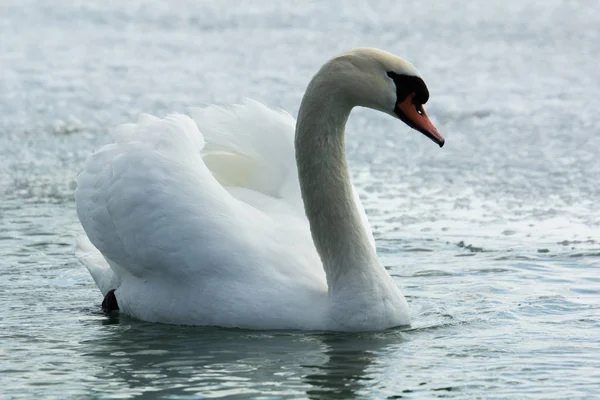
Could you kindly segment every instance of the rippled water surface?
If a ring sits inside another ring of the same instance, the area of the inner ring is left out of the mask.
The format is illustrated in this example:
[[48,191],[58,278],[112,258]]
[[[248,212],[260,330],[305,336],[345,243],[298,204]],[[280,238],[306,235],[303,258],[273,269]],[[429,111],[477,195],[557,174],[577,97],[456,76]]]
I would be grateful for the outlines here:
[[[470,2],[444,0],[417,2],[370,1],[342,3],[331,1],[284,2],[259,0],[249,3],[190,0],[76,1],[3,0],[0,9],[0,398],[150,398],[185,399],[219,397],[244,398],[600,398],[600,100],[600,8],[594,1],[514,0]],[[149,324],[122,316],[110,318],[100,313],[101,296],[87,272],[73,257],[74,237],[82,233],[74,211],[75,176],[93,150],[110,140],[110,129],[143,111],[161,115],[204,103],[230,103],[250,97],[295,114],[308,79],[327,57],[356,46],[377,46],[410,59],[424,75],[432,94],[427,110],[448,141],[443,150],[385,115],[357,109],[348,127],[348,152],[353,176],[375,230],[379,254],[410,302],[414,324],[409,328],[370,334],[259,332]]]

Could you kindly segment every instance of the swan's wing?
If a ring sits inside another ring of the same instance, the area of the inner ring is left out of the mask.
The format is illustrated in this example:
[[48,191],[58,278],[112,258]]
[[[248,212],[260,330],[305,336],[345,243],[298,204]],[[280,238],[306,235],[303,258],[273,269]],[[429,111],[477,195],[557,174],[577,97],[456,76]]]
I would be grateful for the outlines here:
[[[214,178],[199,156],[205,141],[190,117],[182,115],[173,115],[161,120],[146,115],[138,123],[121,126],[115,132],[115,143],[103,147],[90,158],[78,178],[78,187],[75,193],[78,217],[92,244],[99,250],[118,276],[131,275],[139,278],[161,273],[187,275],[199,260],[208,255],[201,250],[210,248],[213,254],[224,253],[223,262],[227,262],[228,253],[227,245],[244,247],[239,243],[242,233],[223,241],[221,236],[236,224],[236,214],[230,211],[232,197]],[[163,266],[169,266],[170,270],[164,270]],[[122,266],[123,271],[114,270]]]
[[[304,281],[308,285],[321,285],[323,272],[312,244],[299,190],[293,147],[294,120],[288,115],[271,110],[257,103],[251,102],[228,109],[210,107],[192,112],[196,117],[203,116],[203,134],[193,120],[183,115],[171,115],[163,120],[144,114],[137,123],[122,125],[115,130],[115,143],[103,147],[90,158],[78,178],[78,187],[75,194],[78,216],[91,243],[101,252],[107,263],[103,263],[90,247],[80,246],[79,257],[88,268],[103,293],[111,286],[130,276],[144,280],[149,277],[193,284],[195,279],[210,280],[216,277],[235,286],[251,280],[257,284],[276,275],[280,277],[278,282]],[[108,263],[114,275],[105,269]],[[358,200],[356,204],[365,216]]]
[[303,214],[303,210],[295,160],[294,141],[295,121],[293,117],[284,111],[271,109],[255,101],[247,100],[242,104],[224,107],[212,105],[204,108],[190,108],[188,111],[207,141],[202,153],[203,160],[211,172],[222,185],[228,188],[243,188],[255,191],[273,198],[284,200]]
[[[204,136],[206,144],[202,152],[204,161],[217,180],[231,192],[235,197],[260,209],[267,207],[270,211],[283,208],[285,213],[293,211],[304,217],[304,211],[299,184],[295,157],[294,140],[296,122],[293,117],[284,111],[271,109],[260,103],[252,100],[246,100],[243,104],[224,107],[212,105],[202,108],[190,108],[188,111]],[[353,186],[354,198],[364,226],[374,248],[375,243],[367,217],[357,192]],[[282,200],[285,204],[275,203],[273,199]],[[251,192],[257,192],[265,197]]]
[[[103,147],[90,158],[78,178],[78,187],[75,194],[78,216],[91,243],[100,251],[107,263],[102,263],[91,247],[81,244],[77,255],[88,268],[104,294],[108,287],[131,278],[143,282],[165,282],[164,287],[175,282],[179,285],[191,285],[201,280],[204,287],[221,287],[225,291],[241,286],[247,290],[275,278],[279,287],[291,285],[323,289],[324,275],[312,243],[306,218],[293,206],[278,198],[240,187],[230,187],[230,192],[215,177],[203,161],[204,139],[193,120],[184,115],[171,115],[163,120],[143,115],[138,123],[120,126],[115,133],[115,142]],[[262,209],[233,196],[236,191],[245,190],[270,201],[261,203]],[[270,213],[280,213],[277,219]]]

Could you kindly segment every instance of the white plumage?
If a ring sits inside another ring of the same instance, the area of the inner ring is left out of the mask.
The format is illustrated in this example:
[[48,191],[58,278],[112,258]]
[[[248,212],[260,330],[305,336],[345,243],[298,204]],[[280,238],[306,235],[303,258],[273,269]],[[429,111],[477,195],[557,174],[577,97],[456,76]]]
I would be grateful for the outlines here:
[[393,115],[443,145],[443,139],[427,117],[419,101],[427,102],[428,90],[411,63],[376,49],[357,49],[329,60],[312,79],[302,100],[297,125],[291,116],[252,101],[226,108],[214,106],[189,110],[190,116],[175,114],[162,119],[143,114],[136,124],[124,124],[115,130],[113,143],[103,147],[89,159],[79,177],[76,193],[77,213],[87,236],[78,241],[77,255],[90,272],[104,296],[112,290],[121,312],[144,320],[170,323],[265,329],[348,330],[378,330],[409,323],[408,303],[376,256],[374,241],[363,207],[349,179],[344,146],[344,127],[353,106],[364,106]]

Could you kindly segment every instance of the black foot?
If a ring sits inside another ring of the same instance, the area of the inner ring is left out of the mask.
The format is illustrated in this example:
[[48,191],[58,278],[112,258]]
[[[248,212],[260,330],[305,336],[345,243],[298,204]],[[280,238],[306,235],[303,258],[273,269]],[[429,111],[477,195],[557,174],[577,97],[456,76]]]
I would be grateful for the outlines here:
[[113,311],[117,311],[120,309],[119,308],[115,294],[115,289],[111,289],[106,295],[102,303],[102,308],[104,312],[109,313]]

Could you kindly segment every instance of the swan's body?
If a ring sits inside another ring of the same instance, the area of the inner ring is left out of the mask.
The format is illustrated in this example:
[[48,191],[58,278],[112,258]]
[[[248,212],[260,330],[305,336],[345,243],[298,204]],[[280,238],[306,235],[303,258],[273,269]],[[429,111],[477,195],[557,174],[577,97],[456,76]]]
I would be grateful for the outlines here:
[[[411,83],[418,74],[408,62],[374,49],[360,49],[330,60],[312,80],[301,105],[297,127],[290,116],[253,102],[227,109],[216,107],[191,110],[191,116],[172,115],[162,120],[145,115],[135,124],[123,125],[116,130],[115,143],[105,146],[91,157],[78,179],[77,212],[88,237],[78,240],[78,257],[85,264],[104,296],[114,289],[120,311],[143,320],[181,324],[210,325],[258,329],[377,330],[410,323],[408,307],[404,297],[377,258],[371,232],[362,206],[349,180],[344,150],[344,125],[353,106],[361,105],[394,114],[401,93],[396,78],[386,72],[405,75]],[[406,94],[424,95],[420,86]]]

